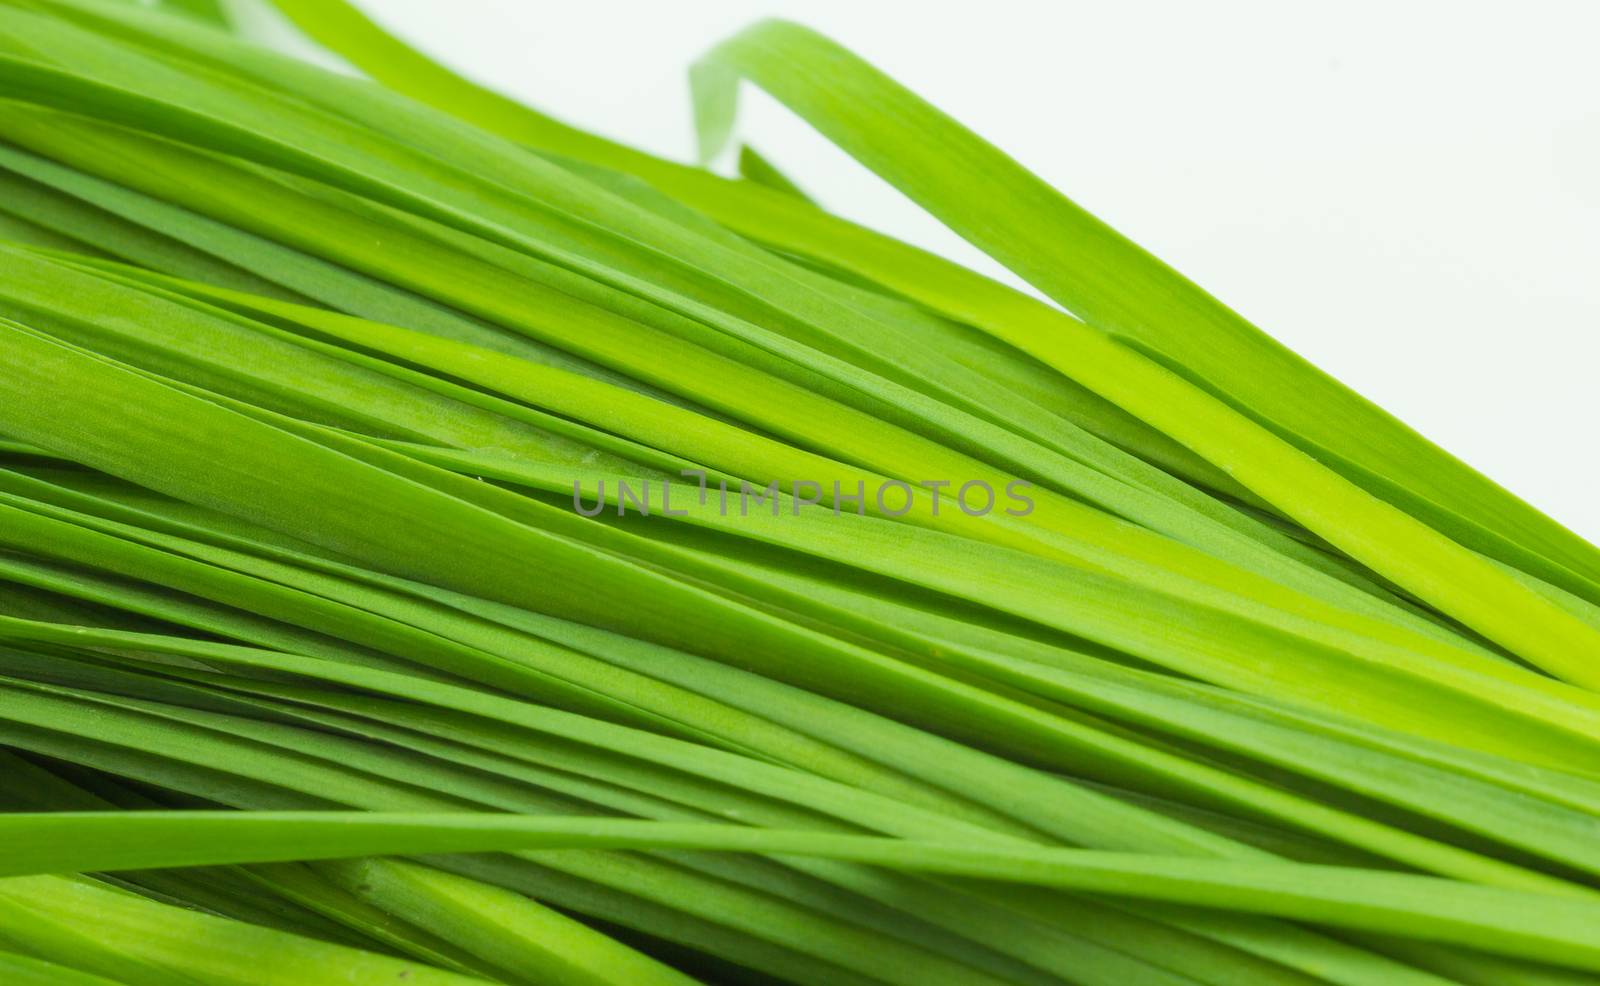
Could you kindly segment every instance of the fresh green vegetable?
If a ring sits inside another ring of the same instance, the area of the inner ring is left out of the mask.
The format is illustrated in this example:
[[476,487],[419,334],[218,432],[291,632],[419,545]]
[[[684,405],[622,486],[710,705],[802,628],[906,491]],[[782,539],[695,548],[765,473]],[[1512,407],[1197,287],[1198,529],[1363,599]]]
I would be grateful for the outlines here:
[[742,147],[738,179],[659,159],[573,128],[467,81],[390,36],[343,0],[274,0],[307,35],[371,78],[337,75],[233,36],[225,4],[0,0],[0,976],[9,984],[712,983],[1235,986],[1568,986],[1600,979],[1600,554],[1303,361],[853,53],[795,24],[763,22],[712,48],[690,75],[706,155],[734,136],[736,86],[752,81],[1062,308],[830,215],[760,153]]

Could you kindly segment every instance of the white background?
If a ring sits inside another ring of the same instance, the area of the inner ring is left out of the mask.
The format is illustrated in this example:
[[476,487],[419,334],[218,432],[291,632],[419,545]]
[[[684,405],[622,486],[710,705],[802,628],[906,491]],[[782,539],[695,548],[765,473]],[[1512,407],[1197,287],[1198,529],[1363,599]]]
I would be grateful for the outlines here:
[[[363,0],[373,17],[459,70],[575,123],[659,153],[687,159],[692,145],[683,70],[700,51],[759,16],[802,20],[848,45],[1003,148],[1061,189],[1309,358],[1591,540],[1600,540],[1600,388],[1594,383],[1600,349],[1600,1],[1329,2],[994,0],[980,2],[711,0]],[[749,93],[740,133],[831,209],[993,272],[995,267],[758,93]]]

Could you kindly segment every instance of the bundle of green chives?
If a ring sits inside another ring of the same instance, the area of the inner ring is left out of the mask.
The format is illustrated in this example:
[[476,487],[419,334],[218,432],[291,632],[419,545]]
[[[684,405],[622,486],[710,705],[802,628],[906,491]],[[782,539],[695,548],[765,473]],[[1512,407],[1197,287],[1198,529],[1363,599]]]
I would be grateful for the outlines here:
[[1142,986],[1571,986],[1600,976],[1600,553],[1330,379],[849,51],[795,24],[763,22],[711,50],[690,73],[706,158],[727,142],[739,84],[755,84],[1053,301],[1044,302],[825,212],[748,148],[737,180],[658,159],[578,130],[470,84],[389,37],[340,0],[275,0],[301,30],[368,76],[340,76],[239,40],[211,1],[0,0],[0,983],[141,986],[796,983]]

